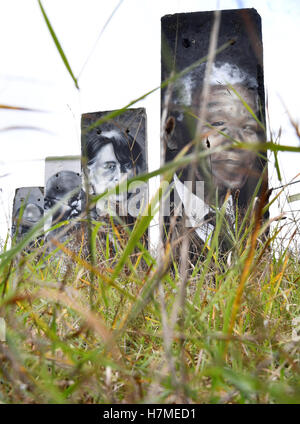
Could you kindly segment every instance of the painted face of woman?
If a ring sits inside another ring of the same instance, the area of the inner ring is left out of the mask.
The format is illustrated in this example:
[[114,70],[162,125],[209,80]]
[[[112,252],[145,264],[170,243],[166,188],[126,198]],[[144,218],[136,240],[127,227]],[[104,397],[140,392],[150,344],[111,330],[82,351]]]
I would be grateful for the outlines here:
[[[89,168],[89,178],[92,194],[100,194],[107,190],[111,189],[120,183],[124,179],[133,177],[134,173],[133,167],[129,160],[128,164],[121,164],[116,157],[112,142],[108,143],[99,150],[97,154],[94,162]],[[111,200],[121,201],[124,200],[127,194],[124,192],[110,197]]]
[[[226,86],[222,85],[218,85],[211,88],[207,109],[207,121],[210,125],[201,130],[208,134],[203,140],[203,147],[207,149],[230,144],[233,144],[233,140],[251,144],[260,142],[259,129],[259,125],[234,92]],[[212,153],[209,158],[210,162],[209,165],[216,185],[231,188],[241,188],[245,183],[250,173],[254,163],[256,155],[253,151],[231,147],[231,148],[216,153]],[[241,85],[235,84],[234,88],[253,111],[257,112],[257,94]]]

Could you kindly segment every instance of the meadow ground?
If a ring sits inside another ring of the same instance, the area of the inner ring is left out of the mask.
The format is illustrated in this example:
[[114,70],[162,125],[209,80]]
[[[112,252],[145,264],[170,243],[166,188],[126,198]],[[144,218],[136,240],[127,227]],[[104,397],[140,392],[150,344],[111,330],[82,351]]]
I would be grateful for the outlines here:
[[[216,232],[210,248],[204,247],[196,265],[182,259],[173,260],[170,242],[161,250],[158,261],[137,241],[145,225],[142,218],[136,225],[126,244],[115,227],[115,251],[113,258],[109,243],[97,243],[99,224],[91,222],[91,256],[87,257],[83,247],[76,252],[62,245],[51,251],[40,245],[26,253],[23,248],[33,234],[11,249],[4,248],[1,257],[1,290],[0,313],[6,324],[6,342],[0,342],[0,402],[5,403],[292,403],[300,403],[299,364],[300,342],[299,329],[300,271],[299,256],[288,248],[274,251],[276,229],[266,236],[262,236],[266,228],[255,213],[233,233],[230,253],[219,255],[218,232],[225,223],[221,208]],[[280,231],[281,220],[275,228]]]

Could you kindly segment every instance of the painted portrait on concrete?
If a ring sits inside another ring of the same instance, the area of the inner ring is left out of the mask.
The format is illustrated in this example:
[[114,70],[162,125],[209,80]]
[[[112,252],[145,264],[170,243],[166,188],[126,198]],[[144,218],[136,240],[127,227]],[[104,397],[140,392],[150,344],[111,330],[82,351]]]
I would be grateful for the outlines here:
[[[203,216],[197,217],[206,223],[198,226],[196,233],[204,242],[214,229],[213,220],[208,217],[213,215],[213,207],[222,204],[227,193],[231,194],[229,198],[228,216],[234,221],[234,211],[233,200],[237,200],[240,211],[245,210],[252,197],[256,186],[266,165],[265,157],[250,150],[236,148],[236,141],[251,145],[265,141],[264,120],[264,97],[260,17],[254,9],[222,11],[218,43],[219,47],[231,39],[235,42],[221,53],[216,55],[210,74],[205,76],[206,62],[197,66],[174,83],[168,109],[164,140],[166,149],[165,159],[170,162],[183,147],[190,143],[189,153],[193,152],[193,140],[200,136],[201,143],[200,150],[209,151],[221,146],[226,146],[226,150],[214,152],[197,164],[195,179],[204,182],[204,197]],[[174,63],[176,73],[208,54],[208,43],[213,21],[213,12],[205,12],[167,16],[162,19],[162,56],[167,59],[162,61],[162,78],[167,79],[172,68],[167,64]],[[184,191],[183,182],[189,179],[189,172],[187,168],[173,177],[176,193],[184,204],[183,195]],[[206,115],[202,126],[198,125],[204,100],[202,96],[204,83],[209,86],[209,93],[206,99]],[[162,105],[166,92],[162,91]]]
[[[85,114],[82,118],[82,155],[85,159],[86,167],[86,177],[88,184],[88,188],[90,196],[96,196],[113,189],[126,180],[129,180],[147,170],[147,158],[145,136],[145,113],[144,109],[127,110],[127,111],[118,117],[100,126],[87,131],[85,130],[95,122],[109,112]],[[133,192],[125,190],[117,190],[109,196],[98,200],[95,207],[92,211],[92,218],[98,219],[106,215],[119,215],[125,218],[130,215],[130,202],[133,203],[136,198],[136,205],[138,210],[146,201],[147,192],[139,193],[138,189]]]
[[[46,234],[50,228],[61,222],[69,222],[80,215],[81,211],[81,184],[80,159],[70,157],[68,158],[46,158],[45,165],[45,193],[44,206],[45,214],[49,213],[51,209],[55,208],[51,216],[46,221],[44,227]],[[46,236],[56,237],[59,236],[60,228],[53,230]],[[70,236],[69,232],[63,238]]]
[[[43,218],[44,210],[43,208],[44,204],[44,189],[41,187],[22,187],[16,189],[13,203],[12,222],[12,237],[17,241],[21,240],[22,237],[27,233]],[[38,237],[37,241],[41,241],[41,237]]]

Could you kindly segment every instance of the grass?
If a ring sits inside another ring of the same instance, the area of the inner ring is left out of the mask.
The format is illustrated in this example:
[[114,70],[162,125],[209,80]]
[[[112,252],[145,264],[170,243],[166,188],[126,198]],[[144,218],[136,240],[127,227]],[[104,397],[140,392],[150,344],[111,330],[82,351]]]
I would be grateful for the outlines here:
[[[299,366],[299,339],[296,334],[300,300],[299,278],[300,272],[299,260],[288,249],[276,255],[269,247],[272,235],[262,236],[262,230],[253,216],[240,239],[234,239],[231,254],[220,255],[217,242],[211,244],[211,249],[203,261],[191,266],[183,300],[181,303],[183,279],[176,262],[168,266],[170,246],[167,246],[162,270],[146,249],[135,244],[134,252],[126,254],[128,244],[119,243],[115,256],[111,259],[108,247],[96,249],[96,267],[91,267],[82,248],[76,254],[67,247],[57,244],[62,252],[59,256],[56,250],[49,253],[42,247],[29,253],[19,251],[1,270],[1,292],[0,315],[5,318],[7,329],[7,341],[0,343],[0,400],[4,403],[136,403],[144,402],[239,403],[300,403]],[[93,308],[89,303],[93,279]]]

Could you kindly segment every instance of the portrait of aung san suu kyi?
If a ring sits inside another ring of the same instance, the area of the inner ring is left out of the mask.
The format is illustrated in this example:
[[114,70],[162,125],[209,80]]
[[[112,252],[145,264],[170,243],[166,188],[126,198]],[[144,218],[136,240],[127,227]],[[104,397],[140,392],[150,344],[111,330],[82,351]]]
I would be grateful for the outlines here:
[[[127,180],[141,173],[143,164],[143,154],[140,146],[134,137],[127,131],[122,131],[118,129],[101,130],[100,128],[88,135],[84,149],[86,156],[86,171],[90,194],[96,196],[119,185],[122,181]],[[130,195],[127,190],[118,190],[109,196],[109,203],[115,203],[122,204]],[[99,199],[96,204],[96,210],[97,216],[103,216],[107,210],[105,207],[107,200]]]

